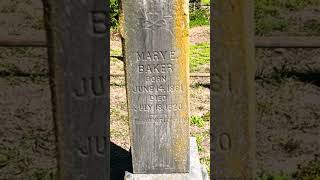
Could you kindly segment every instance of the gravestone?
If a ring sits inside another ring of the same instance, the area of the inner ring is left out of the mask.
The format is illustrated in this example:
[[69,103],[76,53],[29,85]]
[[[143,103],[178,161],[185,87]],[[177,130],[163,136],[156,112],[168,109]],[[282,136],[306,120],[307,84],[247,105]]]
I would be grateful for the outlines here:
[[109,30],[107,22],[108,6],[106,0],[43,0],[45,11],[45,16],[47,32],[50,73],[54,118],[56,127],[56,131],[58,155],[58,179],[63,180],[105,180],[110,179],[109,174],[109,108],[109,34]]
[[138,174],[154,174],[187,173],[189,172],[189,105],[189,65],[188,12],[188,0],[123,0],[125,49],[126,59],[126,77],[128,102],[131,136],[131,146],[133,169],[133,173]]
[[211,2],[212,7],[211,20],[211,61],[211,134],[211,177],[218,180],[223,179],[227,179],[248,180],[255,179],[255,117],[254,60],[254,4],[253,0],[216,0]]

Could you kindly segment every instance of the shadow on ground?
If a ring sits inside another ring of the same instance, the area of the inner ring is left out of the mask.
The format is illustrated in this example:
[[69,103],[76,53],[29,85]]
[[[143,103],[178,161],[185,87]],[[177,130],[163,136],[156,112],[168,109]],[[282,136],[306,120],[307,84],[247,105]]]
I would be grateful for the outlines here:
[[287,78],[293,78],[297,80],[305,83],[309,83],[314,85],[320,87],[320,72],[316,71],[311,71],[301,72],[293,70],[279,70],[275,69],[270,75],[265,75],[259,76],[261,75],[256,75],[255,80],[260,80],[262,79],[268,82],[279,81],[280,81]]
[[133,172],[132,171],[132,160],[131,153],[117,145],[112,142],[111,143],[111,150],[110,148],[111,154],[111,160],[110,164],[111,168],[111,179],[114,180],[122,180],[124,179],[125,171]]

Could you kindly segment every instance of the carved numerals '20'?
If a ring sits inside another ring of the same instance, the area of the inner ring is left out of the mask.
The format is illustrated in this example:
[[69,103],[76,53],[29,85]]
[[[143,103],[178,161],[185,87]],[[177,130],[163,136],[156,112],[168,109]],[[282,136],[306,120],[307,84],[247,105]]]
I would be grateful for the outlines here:
[[225,151],[229,151],[231,148],[231,139],[230,135],[226,133],[222,133],[219,138],[219,145],[221,150]]
[[103,34],[107,32],[106,19],[106,12],[100,11],[96,11],[98,12],[92,12],[92,18],[93,28],[93,32],[96,34]]
[[106,137],[94,136],[90,137],[84,138],[80,138],[78,151],[80,156],[85,157],[87,157],[91,155],[101,156],[101,157],[105,156],[106,151],[107,139]]
[[106,90],[104,82],[105,79],[104,76],[99,76],[97,77],[93,77],[89,78],[83,77],[85,78],[81,78],[80,85],[76,86],[78,87],[74,89],[74,92],[75,96],[80,97],[91,96],[89,95],[97,96],[101,96],[105,94],[105,90]]

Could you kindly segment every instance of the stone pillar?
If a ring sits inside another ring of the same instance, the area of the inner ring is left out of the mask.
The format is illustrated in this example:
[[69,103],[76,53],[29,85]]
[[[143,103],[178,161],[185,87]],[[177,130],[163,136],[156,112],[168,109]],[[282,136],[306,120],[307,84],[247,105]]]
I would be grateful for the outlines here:
[[56,127],[56,131],[58,155],[58,179],[63,180],[105,180],[110,179],[109,156],[109,68],[109,29],[106,22],[108,6],[106,0],[44,0],[46,26],[48,31],[47,35],[49,46],[48,50],[49,54],[50,74],[54,116]]
[[126,58],[126,77],[128,102],[131,136],[131,145],[133,168],[134,173],[156,174],[175,173],[185,173],[189,172],[189,73],[188,7],[188,0],[123,0],[124,24],[124,31]]
[[255,71],[254,64],[254,0],[215,0],[210,2],[212,6],[211,21],[211,83],[211,177],[218,180],[223,179],[234,179],[245,180],[254,179],[255,175],[255,91],[254,73]]

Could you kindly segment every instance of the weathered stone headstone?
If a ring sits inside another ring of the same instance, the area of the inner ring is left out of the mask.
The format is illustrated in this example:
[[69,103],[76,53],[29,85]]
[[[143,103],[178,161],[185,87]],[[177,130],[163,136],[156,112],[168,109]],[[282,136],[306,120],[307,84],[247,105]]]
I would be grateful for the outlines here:
[[56,131],[58,154],[58,164],[59,168],[58,177],[61,180],[105,180],[110,179],[109,173],[109,108],[109,30],[106,17],[108,8],[107,0],[43,0],[46,17],[46,25],[48,29],[49,57],[54,117],[56,126]]
[[211,177],[218,180],[223,179],[230,179],[245,180],[254,179],[255,175],[255,112],[254,67],[254,18],[253,16],[254,4],[253,0],[212,0],[211,32],[213,32],[211,38],[211,61],[211,139]]
[[196,142],[196,138],[191,136],[190,141],[190,169],[189,173],[180,173],[160,174],[134,174],[127,172],[126,172],[124,180],[209,180],[208,175],[204,166],[201,166],[199,158],[198,148]]
[[189,92],[189,82],[188,78],[189,74],[188,51],[189,47],[188,30],[188,0],[123,0],[124,22],[124,35],[126,42],[125,50],[126,52],[126,76],[129,114],[131,134],[131,146],[133,165],[133,173],[157,174],[176,173],[185,173],[189,172]]

